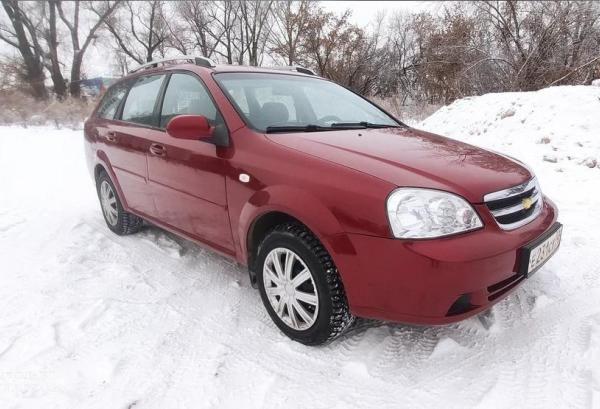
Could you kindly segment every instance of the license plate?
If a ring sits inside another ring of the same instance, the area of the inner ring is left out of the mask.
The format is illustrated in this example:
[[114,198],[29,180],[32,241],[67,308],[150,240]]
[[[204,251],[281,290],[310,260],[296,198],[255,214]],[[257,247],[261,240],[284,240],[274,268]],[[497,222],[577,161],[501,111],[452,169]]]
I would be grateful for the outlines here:
[[562,230],[562,226],[560,223],[556,223],[549,231],[533,242],[522,248],[522,253],[520,267],[520,272],[528,277],[537,271],[556,251],[560,245]]

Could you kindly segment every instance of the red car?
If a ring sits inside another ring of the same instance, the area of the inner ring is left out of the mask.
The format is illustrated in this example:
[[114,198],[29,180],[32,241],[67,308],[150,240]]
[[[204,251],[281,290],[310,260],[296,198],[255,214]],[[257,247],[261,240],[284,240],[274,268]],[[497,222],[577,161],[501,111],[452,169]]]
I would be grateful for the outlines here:
[[85,125],[86,155],[108,227],[118,235],[136,233],[145,220],[183,237],[208,246],[248,267],[251,283],[258,288],[265,307],[276,325],[290,338],[309,345],[323,344],[346,331],[358,317],[417,324],[441,324],[461,320],[487,309],[507,295],[532,274],[558,249],[561,232],[555,205],[543,195],[532,171],[516,160],[444,137],[410,128],[370,101],[303,68],[266,69],[236,66],[218,66],[202,56],[150,62],[111,86]]

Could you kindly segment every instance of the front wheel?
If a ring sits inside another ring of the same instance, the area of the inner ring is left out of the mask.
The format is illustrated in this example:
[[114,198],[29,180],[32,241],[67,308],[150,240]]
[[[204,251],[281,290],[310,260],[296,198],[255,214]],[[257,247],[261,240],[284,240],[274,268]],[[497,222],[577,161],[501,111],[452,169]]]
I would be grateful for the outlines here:
[[354,317],[350,314],[343,286],[336,268],[331,257],[316,237],[306,228],[297,224],[283,224],[272,230],[265,238],[258,249],[257,265],[257,281],[262,300],[271,318],[281,331],[292,339],[307,345],[319,345],[335,339],[354,323]]

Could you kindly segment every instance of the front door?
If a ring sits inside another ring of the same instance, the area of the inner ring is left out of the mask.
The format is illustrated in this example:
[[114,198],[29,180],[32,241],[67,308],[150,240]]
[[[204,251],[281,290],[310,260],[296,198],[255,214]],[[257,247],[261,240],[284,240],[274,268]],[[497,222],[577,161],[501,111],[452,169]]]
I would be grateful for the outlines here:
[[[227,253],[233,252],[233,244],[227,208],[225,176],[228,163],[225,157],[228,148],[217,147],[213,144],[196,140],[185,140],[173,138],[164,132],[154,134],[148,157],[148,170],[149,182],[157,209],[159,220],[193,237],[205,242]],[[195,75],[183,73],[173,73],[168,80],[162,104],[159,127],[165,129],[169,120],[175,116],[183,114],[204,115],[213,126],[223,125],[223,120],[205,87]]]

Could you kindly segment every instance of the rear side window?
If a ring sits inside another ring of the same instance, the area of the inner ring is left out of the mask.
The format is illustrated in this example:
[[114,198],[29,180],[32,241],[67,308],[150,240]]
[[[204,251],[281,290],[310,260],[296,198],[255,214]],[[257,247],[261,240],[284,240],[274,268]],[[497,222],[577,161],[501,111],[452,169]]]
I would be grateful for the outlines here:
[[154,109],[161,86],[164,79],[164,75],[156,75],[154,76],[142,77],[137,80],[130,90],[124,105],[121,119],[124,121],[132,122],[144,125],[156,126],[157,124],[154,115]]
[[171,77],[165,93],[160,120],[160,127],[165,128],[168,122],[175,116],[185,114],[198,115],[202,115],[206,117],[212,125],[222,121],[214,104],[208,92],[200,81],[191,75],[174,73]]
[[101,102],[99,107],[97,111],[97,116],[103,118],[109,119],[113,119],[117,111],[119,105],[125,94],[127,90],[127,84],[123,82],[109,88]]

